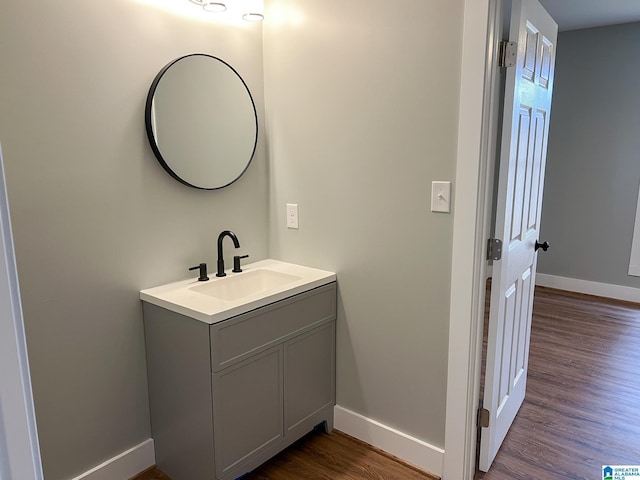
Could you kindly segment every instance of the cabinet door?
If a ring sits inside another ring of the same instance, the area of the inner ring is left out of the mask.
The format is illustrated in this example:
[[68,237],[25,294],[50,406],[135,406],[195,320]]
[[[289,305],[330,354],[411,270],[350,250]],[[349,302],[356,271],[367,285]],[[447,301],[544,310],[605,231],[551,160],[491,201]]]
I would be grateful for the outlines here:
[[286,432],[290,432],[303,422],[322,410],[335,404],[335,321],[295,338],[285,343],[285,386],[285,416]]
[[221,478],[234,468],[279,440],[283,437],[283,416],[282,345],[265,351],[217,373],[213,374],[213,400],[216,478]]

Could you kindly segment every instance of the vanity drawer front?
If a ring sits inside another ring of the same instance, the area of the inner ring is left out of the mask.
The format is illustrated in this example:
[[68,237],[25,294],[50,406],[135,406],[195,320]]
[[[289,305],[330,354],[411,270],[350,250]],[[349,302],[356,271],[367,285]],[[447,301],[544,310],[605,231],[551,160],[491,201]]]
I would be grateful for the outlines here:
[[294,336],[309,330],[318,325],[336,319],[336,283],[329,284],[216,324],[210,326],[212,371],[216,372],[257,352],[283,342]]

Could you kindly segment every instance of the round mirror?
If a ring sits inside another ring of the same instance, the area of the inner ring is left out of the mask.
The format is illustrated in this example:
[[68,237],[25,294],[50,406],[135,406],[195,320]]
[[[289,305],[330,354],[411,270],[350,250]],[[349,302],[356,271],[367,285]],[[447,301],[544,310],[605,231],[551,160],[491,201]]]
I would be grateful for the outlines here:
[[163,68],[153,81],[146,101],[145,116],[146,130],[152,148],[159,162],[169,174],[182,183],[195,188],[211,190],[225,187],[238,180],[248,167],[256,149],[258,129],[257,116],[254,102],[246,83],[232,67],[221,59],[205,54],[193,54],[176,59]]

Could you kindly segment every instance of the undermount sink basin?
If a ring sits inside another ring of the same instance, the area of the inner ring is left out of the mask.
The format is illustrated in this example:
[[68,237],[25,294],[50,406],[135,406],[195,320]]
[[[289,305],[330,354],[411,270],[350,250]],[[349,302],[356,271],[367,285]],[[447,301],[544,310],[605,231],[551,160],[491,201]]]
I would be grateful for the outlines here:
[[212,273],[209,281],[201,282],[193,278],[146,289],[140,292],[140,299],[149,303],[209,324],[213,324],[318,287],[336,281],[336,273],[270,259],[242,265],[243,272],[233,273],[229,268],[225,277],[217,277]]
[[224,277],[214,282],[209,282],[191,287],[191,290],[206,295],[227,301],[234,301],[269,290],[280,287],[301,279],[300,276],[288,274],[266,269],[260,269],[245,272],[241,275]]

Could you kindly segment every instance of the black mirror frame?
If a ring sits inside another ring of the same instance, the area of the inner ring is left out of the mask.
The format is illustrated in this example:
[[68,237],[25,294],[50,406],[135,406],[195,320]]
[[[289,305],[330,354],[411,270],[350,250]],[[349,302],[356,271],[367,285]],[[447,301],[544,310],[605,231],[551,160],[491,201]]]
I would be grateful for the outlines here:
[[[241,178],[249,167],[253,160],[256,151],[259,133],[259,128],[257,112],[253,97],[245,81],[235,69],[230,64],[219,58],[211,55],[200,53],[195,53],[176,58],[161,69],[154,79],[148,93],[145,105],[145,123],[148,140],[156,158],[168,174],[169,173],[174,179],[187,186],[202,190],[218,190],[229,186]],[[246,90],[249,96],[253,110],[255,122],[255,139],[251,154],[245,167],[236,178],[222,186],[209,188],[191,184],[183,179],[173,171],[161,154],[153,133],[152,116],[152,110],[153,98],[158,85],[163,76],[171,66],[183,59],[194,56],[202,56],[214,59],[225,65],[239,78]]]

